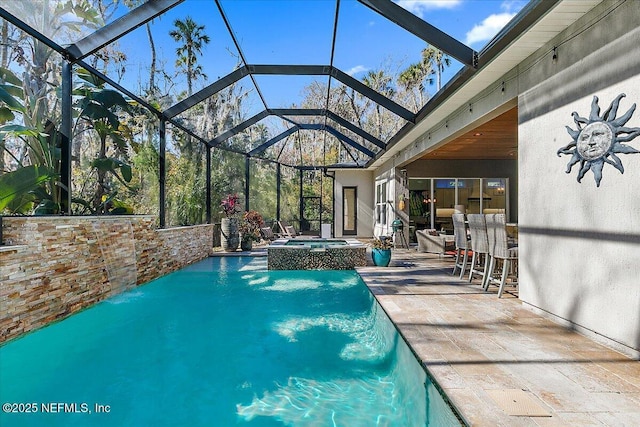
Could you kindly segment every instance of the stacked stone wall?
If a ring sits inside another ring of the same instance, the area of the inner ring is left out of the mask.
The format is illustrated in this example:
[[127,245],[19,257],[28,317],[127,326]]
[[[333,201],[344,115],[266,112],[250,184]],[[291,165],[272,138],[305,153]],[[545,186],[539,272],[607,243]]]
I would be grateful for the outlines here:
[[213,224],[167,229],[155,229],[156,218],[152,216],[120,216],[116,217],[4,217],[3,222],[4,246],[0,246],[0,343],[61,319],[116,294],[169,273],[208,256],[213,243]]

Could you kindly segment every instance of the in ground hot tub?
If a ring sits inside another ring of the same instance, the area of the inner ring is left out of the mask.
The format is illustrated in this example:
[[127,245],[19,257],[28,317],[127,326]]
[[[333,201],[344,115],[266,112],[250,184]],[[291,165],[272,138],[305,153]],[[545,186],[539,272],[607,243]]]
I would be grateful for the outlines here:
[[273,270],[344,270],[366,265],[366,246],[355,239],[310,239],[299,238],[295,239],[283,239],[277,240],[267,247],[268,259],[268,269]]

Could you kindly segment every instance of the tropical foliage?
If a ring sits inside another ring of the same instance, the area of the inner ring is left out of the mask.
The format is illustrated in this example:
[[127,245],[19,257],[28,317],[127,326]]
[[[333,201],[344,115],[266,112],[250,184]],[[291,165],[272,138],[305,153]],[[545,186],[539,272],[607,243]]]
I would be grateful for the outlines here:
[[381,237],[376,237],[371,244],[371,245],[373,249],[388,250],[393,248],[393,242],[391,238],[387,236],[379,236]]
[[264,221],[262,215],[258,212],[254,210],[251,210],[244,212],[239,228],[239,231],[242,236],[242,240],[250,239],[248,240],[256,241],[260,240],[261,235],[260,232],[260,228],[264,226]]
[[239,202],[239,198],[237,194],[231,194],[224,197],[221,201],[222,213],[228,218],[233,217],[241,211]]

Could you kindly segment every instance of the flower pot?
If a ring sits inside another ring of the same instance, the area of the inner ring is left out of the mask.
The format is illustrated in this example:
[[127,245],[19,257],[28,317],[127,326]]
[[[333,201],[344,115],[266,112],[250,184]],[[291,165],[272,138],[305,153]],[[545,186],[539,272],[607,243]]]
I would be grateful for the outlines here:
[[241,250],[244,251],[251,251],[252,249],[253,240],[250,238],[243,238],[240,243]]
[[221,223],[221,245],[223,250],[230,252],[236,251],[238,247],[240,242],[238,228],[238,222],[237,218],[222,218]]
[[391,258],[391,249],[377,249],[373,248],[372,251],[372,259],[375,266],[381,266],[385,267],[389,265]]

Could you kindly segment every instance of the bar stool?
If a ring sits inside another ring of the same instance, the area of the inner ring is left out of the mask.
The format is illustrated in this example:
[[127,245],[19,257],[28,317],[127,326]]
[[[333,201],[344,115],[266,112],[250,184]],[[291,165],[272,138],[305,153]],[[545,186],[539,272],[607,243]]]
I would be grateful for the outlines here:
[[[484,289],[485,285],[485,281],[487,280],[490,260],[489,247],[485,217],[483,214],[468,214],[467,217],[471,239],[471,246],[473,253],[470,265],[470,269],[468,281],[471,282],[474,274],[481,275],[481,284]],[[485,258],[482,266],[481,264],[481,258]]]
[[494,272],[496,260],[502,260],[502,273],[499,285],[498,297],[500,298],[503,292],[506,283],[506,279],[511,267],[512,263],[517,263],[518,259],[518,246],[509,246],[507,238],[505,214],[487,214],[485,217],[487,229],[487,234],[489,246],[489,251],[491,258],[488,277],[485,282],[485,291],[491,282],[499,282],[492,277]]
[[452,275],[455,275],[458,268],[460,268],[460,279],[462,279],[467,268],[469,245],[469,241],[467,237],[466,227],[464,218],[464,214],[456,214],[452,214],[452,218],[454,229],[456,252],[455,262]]

